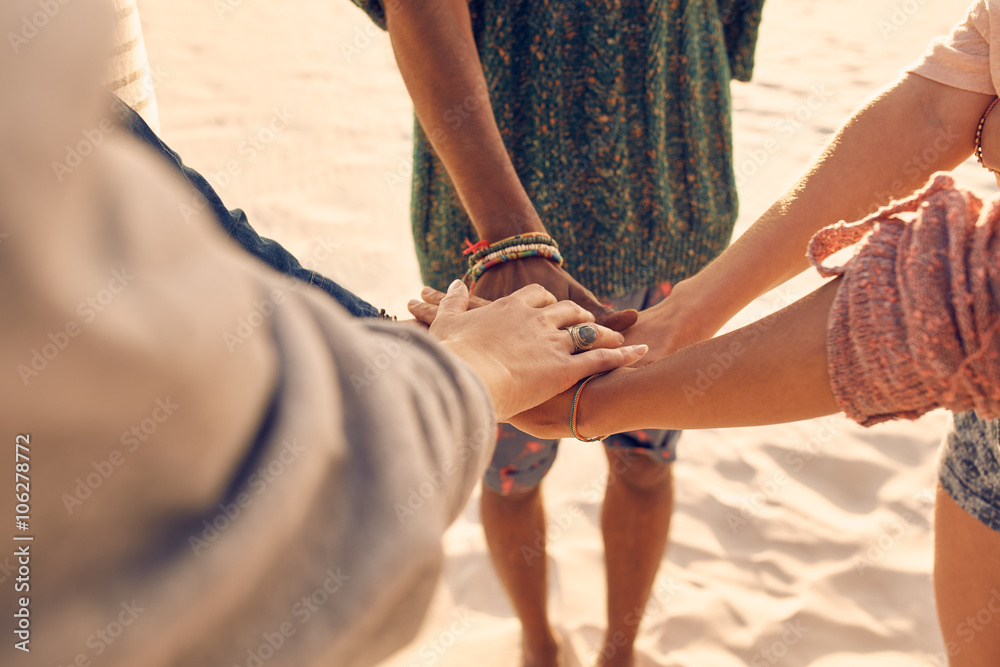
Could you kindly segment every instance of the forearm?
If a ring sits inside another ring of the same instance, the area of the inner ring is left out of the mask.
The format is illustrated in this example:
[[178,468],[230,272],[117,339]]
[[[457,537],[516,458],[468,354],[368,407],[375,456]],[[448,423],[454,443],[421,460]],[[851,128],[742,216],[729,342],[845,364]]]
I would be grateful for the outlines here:
[[419,122],[449,174],[462,202],[481,238],[491,242],[519,233],[545,230],[514,170],[493,115],[482,66],[472,32],[470,14],[466,0],[426,0],[416,3],[405,3],[398,12],[388,14],[387,25],[399,67],[414,104]]
[[809,239],[818,229],[838,221],[860,219],[879,206],[912,193],[936,171],[953,169],[972,153],[976,123],[990,101],[990,97],[949,87],[915,75],[908,75],[859,110],[839,132],[804,176],[723,254],[692,279],[677,285],[678,302],[688,299],[701,305],[690,313],[694,340],[714,333],[750,301],[808,268],[805,252]]
[[590,382],[584,390],[578,415],[578,431],[586,437],[643,428],[696,429],[759,425],[799,420],[837,412],[827,373],[826,330],[829,311],[841,281],[830,282],[807,297],[765,319],[728,334],[699,343],[642,368],[620,370]]

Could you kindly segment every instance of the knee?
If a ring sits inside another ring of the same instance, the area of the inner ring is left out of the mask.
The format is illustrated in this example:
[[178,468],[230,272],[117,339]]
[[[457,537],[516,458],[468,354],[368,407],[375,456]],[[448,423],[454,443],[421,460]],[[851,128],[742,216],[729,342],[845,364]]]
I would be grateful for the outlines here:
[[610,472],[609,485],[614,481],[619,481],[634,491],[648,492],[659,491],[669,488],[672,483],[672,466],[667,463],[657,460],[635,450],[619,449],[606,449]]

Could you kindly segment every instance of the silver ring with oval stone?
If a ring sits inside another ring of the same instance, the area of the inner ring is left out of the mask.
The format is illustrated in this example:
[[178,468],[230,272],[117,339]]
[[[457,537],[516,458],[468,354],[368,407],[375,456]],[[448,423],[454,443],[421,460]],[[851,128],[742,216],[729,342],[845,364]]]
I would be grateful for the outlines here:
[[575,353],[577,353],[591,349],[597,341],[598,333],[596,329],[589,324],[577,324],[566,329],[569,333],[572,339],[575,349]]

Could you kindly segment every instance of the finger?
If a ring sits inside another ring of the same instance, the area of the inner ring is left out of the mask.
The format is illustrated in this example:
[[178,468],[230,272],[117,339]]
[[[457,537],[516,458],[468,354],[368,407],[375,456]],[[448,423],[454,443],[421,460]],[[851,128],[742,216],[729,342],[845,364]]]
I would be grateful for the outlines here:
[[637,345],[615,348],[617,349],[593,349],[573,356],[574,372],[579,373],[585,376],[608,371],[633,364],[644,356],[648,350],[648,345]]
[[509,298],[515,298],[529,306],[536,308],[542,308],[556,303],[557,299],[550,292],[540,285],[536,284],[532,284],[521,288],[511,294]]
[[430,326],[434,321],[438,312],[438,306],[422,302],[415,300],[411,300],[407,306],[410,313],[420,322],[425,325]]
[[[426,303],[438,306],[446,294],[431,287],[424,287],[421,292],[421,296]],[[477,296],[471,295],[469,299],[469,310],[489,305],[491,301]]]
[[[607,348],[612,349],[621,347],[624,343],[624,336],[620,333],[599,325],[591,324],[597,333],[597,338],[593,344],[589,349],[594,349]],[[572,354],[577,352],[573,338],[569,331],[566,329],[566,335],[569,341],[568,349]]]
[[576,324],[591,323],[595,321],[594,315],[589,311],[578,304],[571,301],[559,301],[551,305],[547,306],[542,310],[546,320],[556,327],[562,329]]
[[595,296],[589,290],[583,289],[575,291],[571,295],[573,300],[594,314],[596,322],[617,331],[622,331],[633,325],[638,319],[638,312],[631,309],[620,311],[615,311],[611,308],[599,302]]
[[465,284],[460,280],[456,279],[450,285],[446,294],[438,306],[437,318],[452,316],[467,312],[469,303],[469,292]]
[[597,319],[598,322],[611,329],[617,331],[623,331],[635,324],[638,319],[638,312],[633,309],[628,309],[624,310],[609,312],[602,318]]

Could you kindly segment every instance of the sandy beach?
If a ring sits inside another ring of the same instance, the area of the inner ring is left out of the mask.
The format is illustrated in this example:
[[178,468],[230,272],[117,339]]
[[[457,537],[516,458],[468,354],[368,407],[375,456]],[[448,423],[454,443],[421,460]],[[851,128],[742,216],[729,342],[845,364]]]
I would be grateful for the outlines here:
[[[686,432],[675,467],[676,505],[670,541],[637,642],[638,667],[714,667],[779,665],[828,667],[944,665],[930,581],[933,496],[937,450],[948,416],[940,410],[917,421],[863,429],[840,416],[773,427]],[[408,224],[413,111],[386,37],[348,0],[268,3],[239,0],[139,0],[165,141],[211,181],[229,207],[243,207],[258,232],[284,243],[301,261],[399,316],[421,285]],[[928,41],[963,17],[968,4],[957,0],[767,0],[753,83],[733,83],[735,158],[742,203],[737,233],[741,233],[782,193],[856,107],[922,53]],[[550,611],[565,646],[567,667],[590,665],[604,633],[604,572],[599,513],[606,477],[606,461],[597,444],[566,442],[543,490],[549,515]],[[481,529],[478,492],[446,537],[447,565],[432,608],[415,642],[387,662],[390,667],[512,667],[519,664],[519,626],[489,561]],[[755,320],[815,288],[820,279],[808,273],[748,306],[729,327]],[[970,160],[956,171],[957,182],[990,197],[996,188],[991,176]]]

